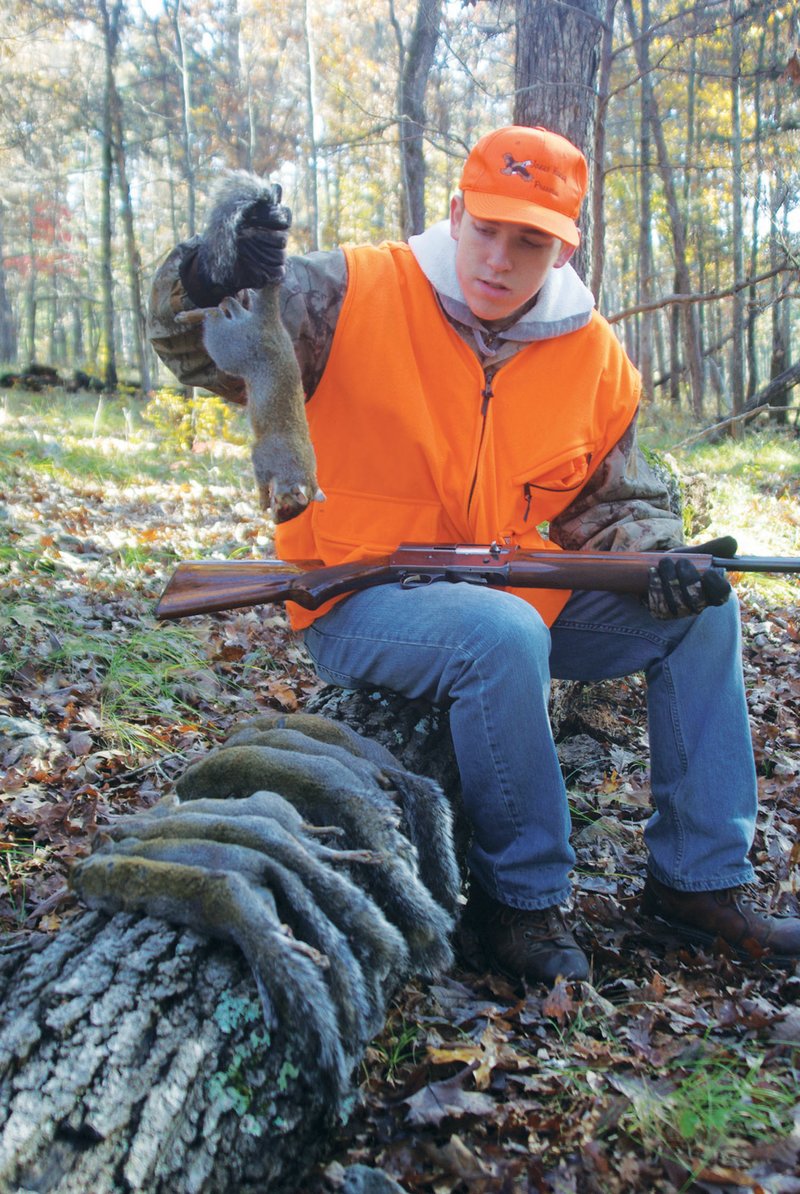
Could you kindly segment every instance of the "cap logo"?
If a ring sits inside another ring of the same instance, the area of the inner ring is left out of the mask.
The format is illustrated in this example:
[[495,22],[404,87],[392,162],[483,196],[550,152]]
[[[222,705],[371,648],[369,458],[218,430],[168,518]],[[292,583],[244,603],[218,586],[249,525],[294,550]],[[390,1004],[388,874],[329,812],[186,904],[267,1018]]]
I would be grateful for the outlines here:
[[[564,174],[550,165],[530,159],[523,161],[516,161],[510,153],[504,153],[503,158],[505,166],[500,170],[500,174],[520,177],[526,181],[534,181],[534,177],[527,168],[531,167],[539,171],[552,174],[566,184],[567,180]],[[537,187],[553,194],[557,193],[555,189],[538,182]]]
[[527,168],[533,164],[531,160],[516,162],[510,152],[503,155],[505,167],[501,169],[500,173],[504,175],[517,175],[528,181],[533,179]]

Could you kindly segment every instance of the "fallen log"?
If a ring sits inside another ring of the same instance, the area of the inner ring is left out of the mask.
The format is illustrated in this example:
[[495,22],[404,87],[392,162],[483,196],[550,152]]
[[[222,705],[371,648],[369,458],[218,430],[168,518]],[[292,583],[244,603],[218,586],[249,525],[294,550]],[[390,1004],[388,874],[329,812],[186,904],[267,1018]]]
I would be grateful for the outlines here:
[[248,966],[236,950],[157,920],[124,913],[111,918],[87,912],[55,936],[0,952],[0,988],[4,1025],[0,1042],[0,1190],[48,1191],[54,1194],[103,1194],[121,1191],[181,1194],[210,1191],[293,1191],[305,1166],[313,1162],[332,1123],[331,1107],[315,1077],[314,1059],[299,1055],[283,1031],[264,1032],[260,1001]]
[[[158,868],[174,845],[160,827],[178,822],[178,847],[195,849],[210,806],[228,802],[232,816],[214,821],[197,857],[215,884],[219,879],[220,838],[241,814],[252,769],[281,766],[290,777],[280,804],[293,803],[292,817],[304,820],[293,850],[318,840],[317,858],[352,886],[353,900],[390,923],[381,933],[405,962],[372,974],[363,950],[357,961],[372,1000],[369,1023],[382,1019],[392,995],[414,970],[431,973],[451,957],[440,928],[450,924],[458,876],[453,857],[441,859],[440,902],[433,901],[420,876],[433,873],[428,807],[442,801],[436,857],[447,851],[447,806],[439,785],[410,776],[377,745],[364,742],[363,755],[353,759],[349,784],[293,791],[291,777],[342,765],[339,745],[297,752],[297,733],[281,717],[252,728],[184,774],[178,785],[182,800],[167,799],[147,814],[112,825],[97,853],[76,868],[75,884],[96,905],[118,913],[87,911],[58,932],[0,950],[0,992],[4,1021],[0,1052],[0,1190],[57,1194],[214,1194],[233,1191],[296,1192],[301,1175],[317,1159],[338,1119],[346,1117],[353,1090],[333,1083],[303,1014],[275,1000],[269,977],[235,948],[193,929],[134,911],[142,906],[129,867],[150,865],[148,842],[156,852]],[[302,919],[292,904],[298,873],[262,888],[244,871],[275,864],[249,841],[237,883],[277,910],[281,924],[269,931],[292,953],[320,954],[314,943],[301,939]],[[365,850],[352,836],[380,815],[387,848],[371,859],[342,858]],[[323,995],[331,999],[333,1034],[341,998],[322,957],[318,958]],[[256,829],[284,846],[285,827],[267,826],[266,814]],[[320,896],[315,925],[339,915]],[[282,740],[282,749],[264,742],[278,721]],[[328,813],[340,802],[343,825],[331,827]],[[103,888],[103,868],[118,879]],[[351,937],[347,945],[355,954],[362,943]],[[222,799],[209,801],[208,783]],[[330,930],[344,933],[343,920]]]

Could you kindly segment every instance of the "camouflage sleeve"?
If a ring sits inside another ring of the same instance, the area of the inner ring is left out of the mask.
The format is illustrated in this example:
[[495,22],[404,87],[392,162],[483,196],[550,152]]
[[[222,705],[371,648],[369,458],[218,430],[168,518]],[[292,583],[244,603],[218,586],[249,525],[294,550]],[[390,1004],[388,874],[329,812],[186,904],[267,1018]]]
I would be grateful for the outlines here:
[[567,550],[646,551],[667,549],[684,543],[682,520],[671,508],[667,488],[648,463],[637,443],[636,415],[624,435],[607,455],[579,495],[550,525],[550,538]]
[[[304,257],[290,257],[287,262],[287,275],[281,291],[282,318],[294,343],[307,398],[313,394],[325,368],[347,284],[346,260],[341,249],[328,252],[316,252]],[[242,380],[218,370],[203,346],[201,325],[183,326],[174,319],[179,312],[194,309],[195,305],[188,297],[180,280],[179,268],[184,257],[196,249],[199,237],[176,246],[159,268],[152,283],[148,319],[148,334],[155,352],[182,384],[208,389],[231,401],[243,404],[246,400]]]

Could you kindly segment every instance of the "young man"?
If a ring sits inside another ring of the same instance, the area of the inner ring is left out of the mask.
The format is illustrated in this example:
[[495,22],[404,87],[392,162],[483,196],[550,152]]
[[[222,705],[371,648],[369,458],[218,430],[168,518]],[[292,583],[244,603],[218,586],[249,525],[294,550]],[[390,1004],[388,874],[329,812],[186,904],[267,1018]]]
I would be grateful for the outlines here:
[[[448,218],[409,242],[318,253],[287,261],[282,313],[300,361],[324,502],[314,504],[275,534],[278,554],[287,559],[321,558],[329,564],[391,550],[400,542],[507,542],[538,549],[663,550],[682,543],[681,524],[635,444],[640,379],[568,261],[580,239],[576,223],[587,183],[586,159],[569,141],[542,128],[506,127],[481,138],[468,158]],[[573,862],[566,794],[548,720],[550,677],[590,681],[644,671],[647,681],[654,807],[644,835],[650,854],[643,910],[704,943],[720,938],[745,956],[800,958],[800,920],[767,917],[749,904],[741,888],[754,878],[748,858],[756,816],[756,782],[741,669],[738,612],[727,581],[715,572],[700,578],[688,556],[654,570],[648,601],[599,592],[497,591],[459,583],[407,589],[385,585],[336,601],[316,613],[291,610],[321,676],[343,687],[382,687],[448,705],[466,812],[475,831],[469,859],[472,882],[462,924],[495,968],[535,981],[587,977],[590,968],[563,916]],[[237,263],[228,278],[210,282],[202,237],[177,248],[156,278],[151,326],[155,348],[180,379],[241,400],[241,384],[214,371],[197,332],[174,323],[177,311],[216,304],[223,294],[261,285],[283,267],[288,220],[276,188],[274,207],[253,212],[240,228]],[[718,555],[736,551],[728,539],[715,546]]]

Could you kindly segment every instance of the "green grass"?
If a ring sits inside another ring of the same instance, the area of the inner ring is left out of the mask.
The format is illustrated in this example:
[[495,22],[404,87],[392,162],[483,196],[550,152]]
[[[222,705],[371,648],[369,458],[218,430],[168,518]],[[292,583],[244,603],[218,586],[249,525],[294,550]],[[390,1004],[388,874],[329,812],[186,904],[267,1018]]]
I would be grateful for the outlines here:
[[181,479],[248,488],[252,485],[244,445],[247,439],[246,416],[241,410],[232,408],[230,427],[224,439],[210,440],[210,449],[199,454],[171,442],[168,435],[142,418],[145,404],[106,398],[99,420],[97,416],[97,400],[87,395],[66,395],[54,391],[51,396],[1,392],[4,471],[16,461],[60,482],[78,478],[103,484],[110,482],[121,486],[141,484],[143,479],[162,482],[168,477],[169,465],[180,463]]
[[688,1190],[707,1165],[736,1166],[743,1143],[772,1142],[791,1133],[797,1096],[794,1076],[789,1067],[771,1062],[768,1070],[765,1058],[756,1052],[737,1054],[718,1046],[697,1060],[696,1065],[668,1073],[666,1080],[656,1087],[650,1083],[630,1086],[630,1106],[622,1115],[617,1126],[651,1154],[677,1163],[691,1175],[680,1189]]
[[69,680],[92,684],[100,707],[100,735],[110,745],[128,751],[148,752],[163,748],[163,741],[148,729],[148,714],[156,714],[161,723],[195,716],[191,692],[210,674],[203,645],[191,629],[171,624],[155,626],[147,621],[121,635],[103,627],[86,628],[83,610],[74,611],[58,598],[8,600],[0,617],[0,684],[11,685],[20,670],[39,671],[42,677],[58,674]]
[[389,1085],[396,1084],[404,1067],[416,1061],[419,1048],[418,1041],[421,1031],[420,1025],[401,1019],[398,1024],[391,1024],[386,1027],[379,1037],[373,1040],[370,1050],[382,1070],[382,1078]]

